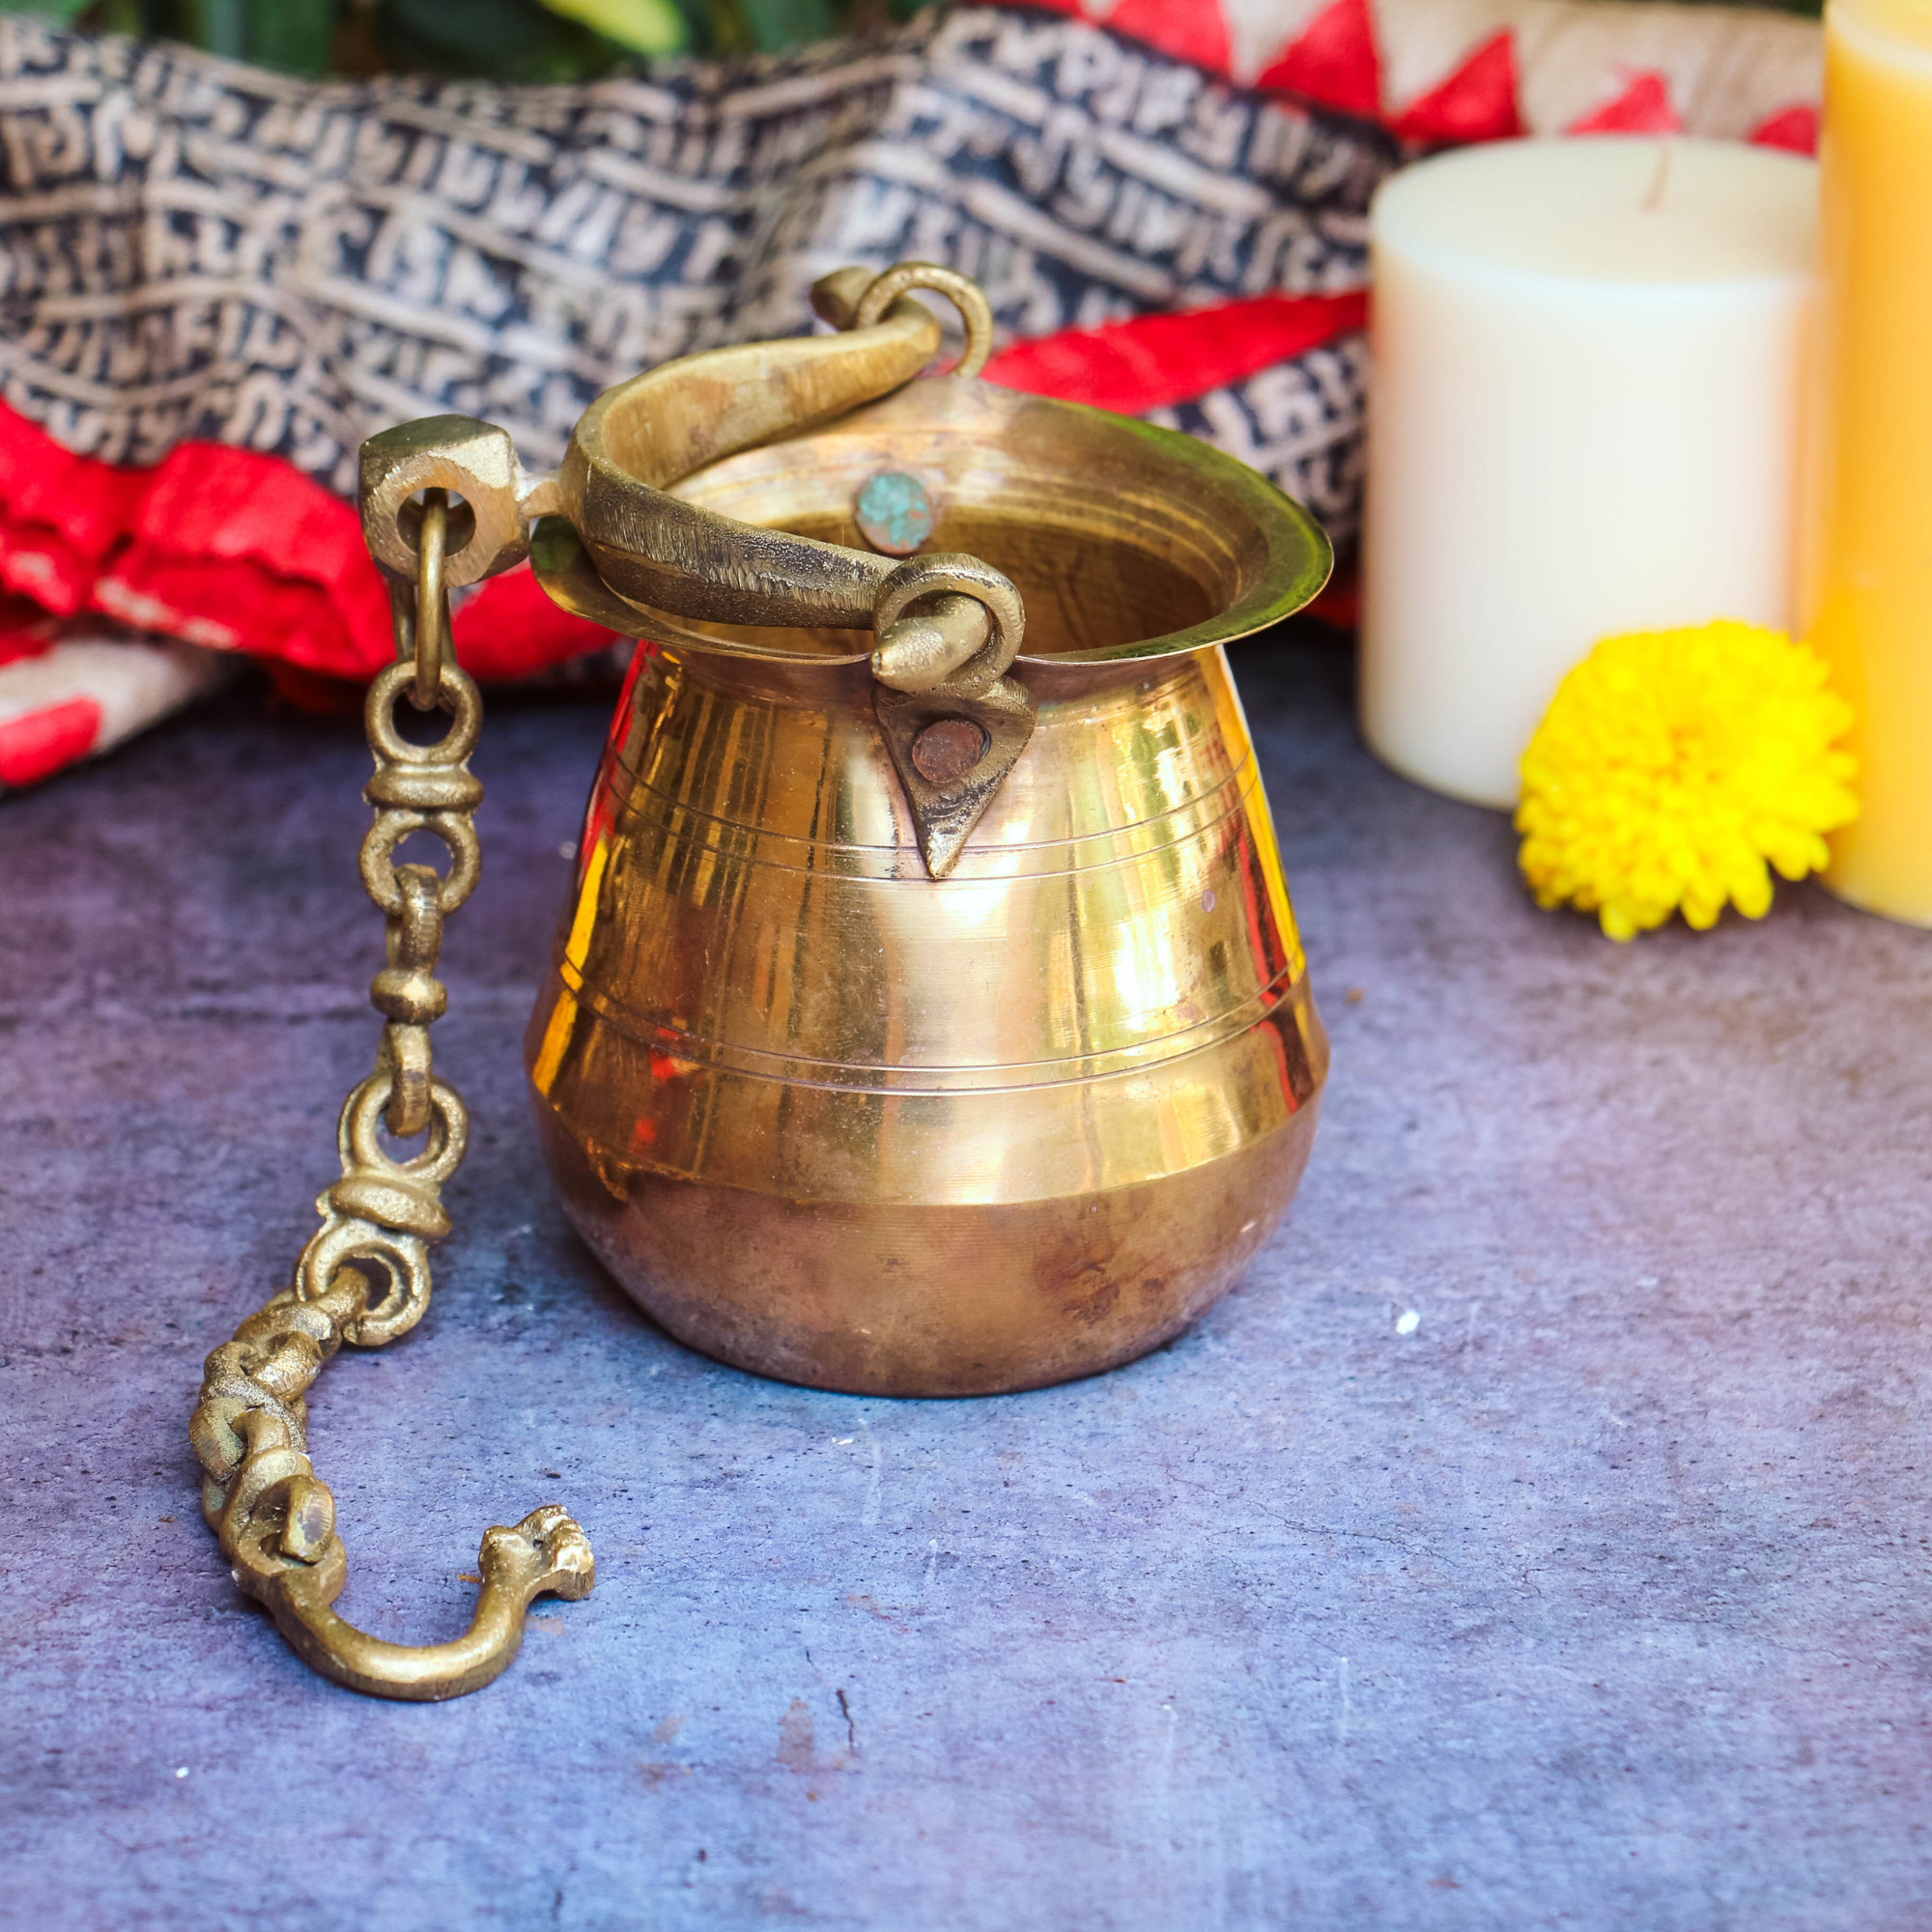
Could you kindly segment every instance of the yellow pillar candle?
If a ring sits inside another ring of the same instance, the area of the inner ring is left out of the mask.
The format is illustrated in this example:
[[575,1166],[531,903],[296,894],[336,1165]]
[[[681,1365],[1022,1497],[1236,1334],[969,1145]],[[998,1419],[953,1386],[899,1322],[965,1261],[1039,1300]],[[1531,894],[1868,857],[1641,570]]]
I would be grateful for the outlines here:
[[1932,925],[1932,0],[1832,0],[1827,14],[1827,72],[1821,157],[1823,299],[1813,491],[1804,591],[1810,640],[1830,659],[1836,686],[1853,706],[1863,810],[1857,823],[1834,837],[1827,884],[1855,905],[1915,923]]

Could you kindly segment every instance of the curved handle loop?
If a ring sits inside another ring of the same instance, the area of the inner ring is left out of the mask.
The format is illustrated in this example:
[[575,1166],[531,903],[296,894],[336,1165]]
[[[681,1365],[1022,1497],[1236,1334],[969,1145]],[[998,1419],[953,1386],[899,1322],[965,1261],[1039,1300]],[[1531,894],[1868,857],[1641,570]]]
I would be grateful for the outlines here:
[[[990,357],[993,341],[993,318],[989,302],[979,286],[957,271],[934,264],[913,261],[900,264],[872,279],[856,304],[849,327],[864,328],[876,324],[898,298],[916,289],[926,289],[945,296],[958,311],[966,331],[966,348],[952,373],[961,378],[979,377]],[[824,304],[814,290],[815,303],[823,314]]]
[[528,1605],[543,1594],[582,1600],[594,1584],[594,1559],[584,1534],[560,1507],[538,1508],[512,1528],[497,1526],[485,1531],[478,1558],[482,1585],[469,1628],[461,1638],[434,1645],[407,1646],[376,1638],[344,1620],[329,1606],[346,1579],[346,1566],[304,1565],[268,1557],[275,1566],[258,1580],[254,1569],[238,1563],[238,1581],[269,1608],[292,1648],[316,1671],[353,1690],[403,1701],[440,1701],[482,1689],[502,1672],[518,1654]]

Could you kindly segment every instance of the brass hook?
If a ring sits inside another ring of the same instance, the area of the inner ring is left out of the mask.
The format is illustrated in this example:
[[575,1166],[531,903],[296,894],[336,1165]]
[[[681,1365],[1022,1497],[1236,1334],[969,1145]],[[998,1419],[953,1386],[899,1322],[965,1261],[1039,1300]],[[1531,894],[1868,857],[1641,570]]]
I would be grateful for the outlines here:
[[[317,1199],[323,1224],[299,1256],[293,1280],[211,1354],[188,1434],[204,1472],[202,1504],[241,1588],[269,1607],[289,1642],[311,1666],[348,1689],[419,1702],[458,1696],[490,1683],[518,1653],[527,1605],[542,1593],[581,1599],[595,1580],[591,1548],[578,1525],[554,1504],[484,1534],[479,1560],[481,1590],[469,1633],[454,1641],[421,1648],[391,1644],[355,1629],[330,1608],[346,1582],[347,1555],[335,1529],[335,1501],[306,1456],[306,1390],[343,1343],[379,1348],[413,1326],[432,1292],[427,1244],[450,1232],[440,1191],[463,1161],[469,1118],[458,1094],[433,1074],[427,1027],[445,1010],[446,990],[434,976],[445,920],[476,885],[481,860],[471,817],[484,790],[468,767],[482,721],[477,690],[445,650],[444,550],[450,480],[431,475],[418,520],[420,578],[412,588],[392,578],[399,659],[370,684],[364,720],[377,769],[363,794],[377,811],[359,861],[365,887],[387,920],[386,964],[371,983],[371,1002],[385,1020],[376,1071],[351,1091],[337,1125],[342,1176]],[[420,704],[424,694],[453,715],[448,733],[433,745],[411,745],[394,730],[393,705],[406,692]],[[447,873],[394,860],[399,840],[419,830],[439,838],[451,855]],[[379,1117],[401,1138],[427,1135],[420,1152],[398,1158],[380,1142]],[[370,1307],[370,1264],[387,1271],[389,1291]]]
[[212,1353],[189,1435],[205,1471],[203,1508],[230,1561],[235,1583],[269,1608],[291,1646],[320,1674],[357,1691],[409,1701],[439,1701],[483,1688],[504,1669],[519,1650],[527,1605],[544,1593],[581,1600],[594,1583],[594,1557],[581,1529],[559,1506],[540,1507],[513,1528],[493,1527],[483,1536],[478,1566],[482,1585],[469,1630],[458,1640],[423,1647],[391,1644],[354,1628],[329,1607],[346,1584],[348,1557],[335,1529],[333,1494],[315,1475],[305,1448],[305,1390],[365,1316],[369,1289],[361,1271],[344,1265],[322,1295],[304,1301],[286,1290],[242,1325],[235,1340]]

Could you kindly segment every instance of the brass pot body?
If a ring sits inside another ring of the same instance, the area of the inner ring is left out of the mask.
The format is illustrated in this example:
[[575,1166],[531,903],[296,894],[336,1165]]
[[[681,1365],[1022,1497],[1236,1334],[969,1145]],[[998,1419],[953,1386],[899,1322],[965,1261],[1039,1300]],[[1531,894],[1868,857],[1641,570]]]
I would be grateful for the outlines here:
[[1026,648],[1010,673],[1038,706],[1035,730],[945,879],[928,877],[876,712],[866,634],[730,631],[671,619],[639,652],[595,781],[554,957],[526,1042],[543,1145],[568,1214],[613,1276],[671,1333],[710,1355],[781,1379],[876,1395],[967,1395],[1028,1388],[1111,1368],[1169,1340],[1231,1286],[1284,1214],[1309,1154],[1326,1059],[1252,745],[1214,626],[1230,611],[1283,615],[1319,584],[1325,554],[1258,605],[1255,582],[1280,568],[1279,496],[1224,458],[1136,424],[953,379],[923,382],[822,428],[713,464],[677,487],[677,497],[759,526],[858,546],[852,499],[879,469],[918,475],[939,509],[933,548],[985,556],[1025,594]]

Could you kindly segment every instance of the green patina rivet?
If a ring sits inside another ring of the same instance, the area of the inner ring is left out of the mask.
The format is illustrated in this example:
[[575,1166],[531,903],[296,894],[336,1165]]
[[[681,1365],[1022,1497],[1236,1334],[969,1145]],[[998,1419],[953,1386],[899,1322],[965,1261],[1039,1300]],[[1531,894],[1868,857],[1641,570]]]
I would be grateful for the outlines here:
[[911,556],[933,533],[935,515],[931,497],[918,478],[908,472],[888,470],[874,473],[859,492],[854,508],[860,532],[874,550],[893,556]]

